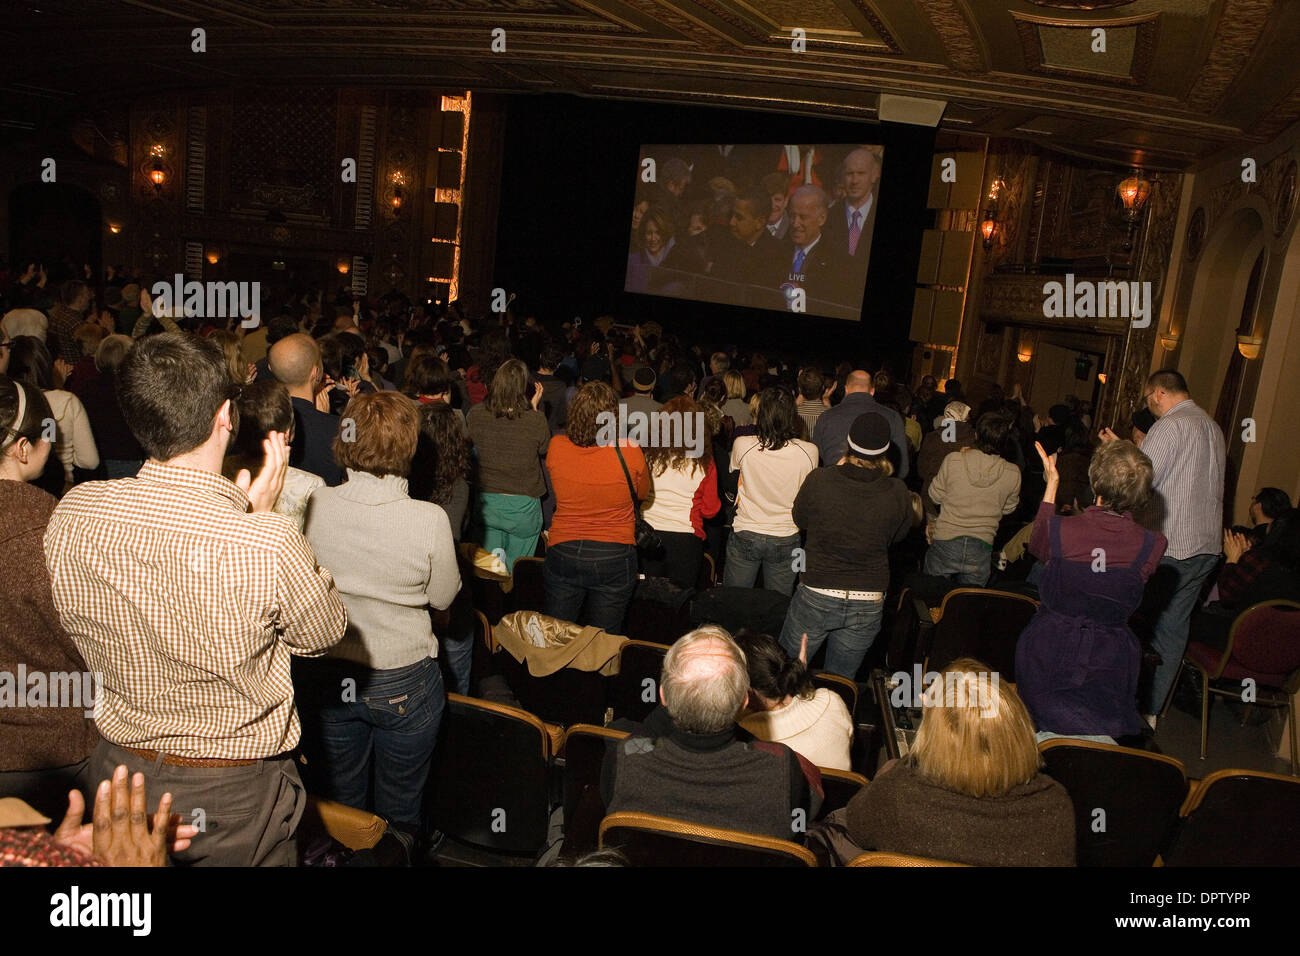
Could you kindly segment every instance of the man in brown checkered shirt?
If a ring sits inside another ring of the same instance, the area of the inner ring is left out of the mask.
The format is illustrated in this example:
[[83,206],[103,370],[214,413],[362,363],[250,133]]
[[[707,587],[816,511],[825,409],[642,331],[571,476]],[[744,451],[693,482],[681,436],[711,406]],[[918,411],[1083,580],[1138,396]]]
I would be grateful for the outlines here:
[[295,832],[305,806],[305,793],[290,754],[301,734],[290,675],[290,654],[319,657],[342,638],[347,616],[329,571],[320,567],[292,519],[273,513],[289,455],[283,434],[272,433],[264,444],[267,460],[255,480],[244,470],[233,483],[220,475],[224,453],[238,426],[236,391],[218,346],[182,332],[141,338],[128,353],[118,373],[118,392],[125,419],[149,457],[136,478],[83,484],[69,492],[54,511],[44,539],[55,607],[90,670],[103,676],[94,719],[103,739],[90,758],[90,779],[104,779],[121,763],[174,794],[174,809],[200,830],[189,849],[172,857],[176,862],[205,865],[293,865],[296,861]]

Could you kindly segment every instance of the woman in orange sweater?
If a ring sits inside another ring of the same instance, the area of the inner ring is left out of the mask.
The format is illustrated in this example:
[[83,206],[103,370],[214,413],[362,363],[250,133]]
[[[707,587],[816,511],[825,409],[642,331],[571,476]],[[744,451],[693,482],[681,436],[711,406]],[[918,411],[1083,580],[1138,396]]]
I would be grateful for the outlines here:
[[567,435],[552,438],[546,461],[556,499],[556,509],[549,533],[544,570],[546,614],[619,633],[637,581],[636,518],[629,477],[639,500],[650,490],[646,461],[639,447],[612,434],[618,411],[617,397],[608,383],[594,380],[580,387],[568,407]]

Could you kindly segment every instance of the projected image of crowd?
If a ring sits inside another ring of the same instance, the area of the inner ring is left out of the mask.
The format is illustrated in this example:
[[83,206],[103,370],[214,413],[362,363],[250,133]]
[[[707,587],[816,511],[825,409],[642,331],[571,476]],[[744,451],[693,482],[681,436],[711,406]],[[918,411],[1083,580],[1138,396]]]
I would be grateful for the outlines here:
[[643,147],[637,174],[625,290],[851,319],[860,315],[877,206],[883,153],[880,146],[802,145],[683,145]]
[[[119,268],[96,280],[70,265],[5,273],[0,348],[0,797],[20,797],[26,809],[0,803],[0,862],[40,865],[384,865],[521,862],[607,864],[731,862],[847,863],[870,851],[979,866],[1153,861],[1167,828],[1151,844],[1095,843],[1085,788],[1111,777],[1054,770],[1061,746],[1146,750],[1168,701],[1200,711],[1178,680],[1185,653],[1223,653],[1238,613],[1265,600],[1300,597],[1300,522],[1285,491],[1260,488],[1249,527],[1223,530],[1224,437],[1175,371],[1153,373],[1130,424],[1099,429],[1087,400],[1031,409],[1023,395],[855,361],[853,355],[773,354],[608,318],[574,326],[537,320],[521,295],[503,316],[325,288],[268,289],[259,327],[141,310],[152,277]],[[640,209],[636,254],[718,267],[755,224],[771,244],[841,180],[848,204],[875,158],[800,153],[798,170],[739,172],[740,156],[713,148],[708,199],[696,210],[690,189],[710,168],[702,156],[659,163],[661,198]],[[698,416],[706,431],[650,447],[602,438],[601,421],[630,411]],[[94,704],[57,693],[81,673],[94,675]],[[702,826],[714,837],[674,851],[674,835]]]

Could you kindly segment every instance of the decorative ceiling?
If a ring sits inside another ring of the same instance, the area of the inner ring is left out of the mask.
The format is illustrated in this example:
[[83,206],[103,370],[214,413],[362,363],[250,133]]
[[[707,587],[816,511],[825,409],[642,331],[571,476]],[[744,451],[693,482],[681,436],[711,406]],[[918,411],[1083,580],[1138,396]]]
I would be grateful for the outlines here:
[[[165,0],[11,0],[0,31],[0,125],[19,130],[47,125],[68,114],[101,109],[147,91],[238,85],[420,86],[513,92],[567,92],[590,96],[690,102],[874,120],[881,91],[947,101],[942,128],[1027,139],[1100,159],[1185,169],[1221,149],[1268,141],[1300,116],[1300,3],[1295,0]],[[192,52],[192,30],[205,30],[206,52]]]

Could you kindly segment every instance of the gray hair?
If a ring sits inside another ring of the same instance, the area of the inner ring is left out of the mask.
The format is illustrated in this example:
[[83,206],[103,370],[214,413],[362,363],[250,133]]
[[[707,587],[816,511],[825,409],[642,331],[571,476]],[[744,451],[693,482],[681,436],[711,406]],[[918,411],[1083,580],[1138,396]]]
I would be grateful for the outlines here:
[[821,187],[811,184],[798,187],[791,196],[791,202],[802,196],[813,196],[823,210],[828,209],[830,204],[828,195]]
[[95,366],[100,372],[115,371],[121,364],[127,352],[133,344],[133,340],[130,336],[119,334],[112,334],[105,337],[100,343],[95,355]]
[[[661,677],[661,687],[664,703],[675,724],[684,731],[701,734],[719,733],[732,725],[748,694],[749,678],[745,655],[726,630],[716,625],[704,625],[686,634],[672,645],[665,656]],[[721,645],[720,649],[708,648],[711,642]],[[704,658],[716,659],[704,667]]]

